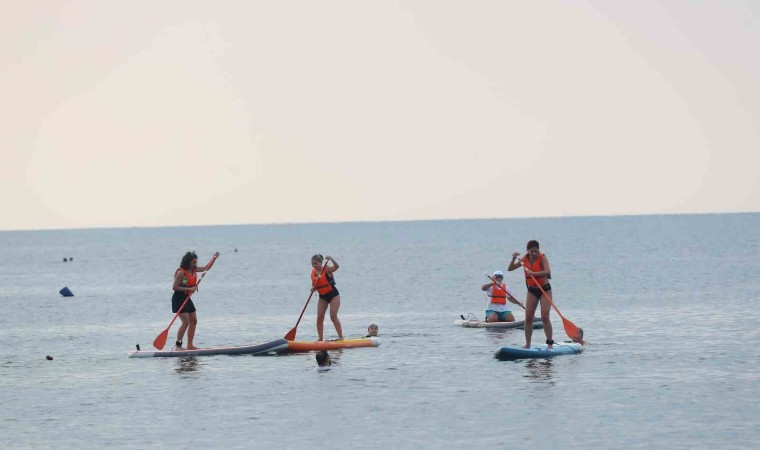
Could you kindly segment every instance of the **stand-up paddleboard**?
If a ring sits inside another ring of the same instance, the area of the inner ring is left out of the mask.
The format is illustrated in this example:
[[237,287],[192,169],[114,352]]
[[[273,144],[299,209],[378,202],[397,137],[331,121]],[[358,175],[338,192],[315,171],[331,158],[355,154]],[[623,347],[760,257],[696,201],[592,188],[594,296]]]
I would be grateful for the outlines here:
[[[481,321],[475,318],[470,318],[466,320],[455,320],[453,324],[460,326],[470,328],[504,328],[508,329],[513,328],[524,328],[525,322],[524,320],[509,322],[489,322]],[[544,327],[540,317],[535,317],[533,323],[533,329],[541,329]]]
[[501,360],[535,359],[538,358],[549,358],[561,355],[578,354],[584,350],[581,344],[573,342],[566,342],[562,343],[556,342],[550,350],[546,344],[537,345],[527,349],[517,346],[511,346],[503,347],[494,353],[494,357]]
[[288,341],[288,350],[292,352],[302,352],[326,350],[331,350],[347,348],[364,347],[376,347],[380,345],[380,339],[377,337],[368,337],[370,338],[348,339],[340,341]]
[[173,348],[167,351],[138,350],[129,352],[128,355],[131,358],[172,357],[202,356],[221,355],[260,355],[275,354],[288,349],[288,341],[284,339],[280,339],[263,344],[233,347],[221,347],[205,348],[193,350],[176,350]]

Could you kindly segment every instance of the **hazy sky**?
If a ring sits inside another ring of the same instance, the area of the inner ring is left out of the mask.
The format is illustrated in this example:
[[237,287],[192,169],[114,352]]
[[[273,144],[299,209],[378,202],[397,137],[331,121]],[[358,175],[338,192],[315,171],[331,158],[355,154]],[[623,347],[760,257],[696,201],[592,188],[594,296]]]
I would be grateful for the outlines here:
[[733,1],[261,1],[4,1],[0,2],[0,82],[2,230],[60,228],[587,215],[705,212],[760,211],[760,3]]

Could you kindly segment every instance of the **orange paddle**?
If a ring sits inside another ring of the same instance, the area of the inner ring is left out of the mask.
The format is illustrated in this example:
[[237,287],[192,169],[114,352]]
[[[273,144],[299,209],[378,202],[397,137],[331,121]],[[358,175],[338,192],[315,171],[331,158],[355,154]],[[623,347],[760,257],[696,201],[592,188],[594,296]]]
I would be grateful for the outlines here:
[[291,341],[295,340],[297,329],[298,326],[313,294],[316,290],[316,284],[324,271],[326,270],[327,266],[327,262],[326,260],[322,271],[320,271],[315,282],[312,286],[312,290],[309,296],[295,325],[284,337],[284,339]]
[[[188,293],[185,300],[180,307],[169,324],[156,338],[153,343],[154,347],[159,350],[163,349],[166,343],[168,336],[169,330],[173,323],[184,308],[186,304],[189,300],[191,296],[195,291]],[[203,272],[196,286],[197,287],[201,282],[210,268],[204,272]],[[216,257],[214,257],[211,264],[215,261]]]
[[543,294],[546,297],[550,304],[556,311],[563,321],[563,325],[566,333],[571,339],[575,339],[581,337],[581,333],[579,328],[569,320],[565,318],[553,302],[551,297],[542,287],[537,281],[533,275],[534,274],[529,274]]

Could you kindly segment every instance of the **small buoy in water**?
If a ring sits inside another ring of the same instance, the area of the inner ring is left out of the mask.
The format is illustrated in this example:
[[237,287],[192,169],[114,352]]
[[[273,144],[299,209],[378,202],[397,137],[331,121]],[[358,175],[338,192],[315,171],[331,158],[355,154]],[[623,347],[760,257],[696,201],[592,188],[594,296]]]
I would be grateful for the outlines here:
[[235,247],[234,252],[238,252],[238,249],[236,248]]
[[55,359],[50,355],[47,355],[46,358],[47,360],[51,360]]
[[74,296],[74,295],[71,290],[67,287],[63,287],[59,292],[62,296],[67,297],[69,297]]
[[69,261],[73,261],[73,257],[69,257]]
[[67,262],[67,258],[63,258],[63,262]]

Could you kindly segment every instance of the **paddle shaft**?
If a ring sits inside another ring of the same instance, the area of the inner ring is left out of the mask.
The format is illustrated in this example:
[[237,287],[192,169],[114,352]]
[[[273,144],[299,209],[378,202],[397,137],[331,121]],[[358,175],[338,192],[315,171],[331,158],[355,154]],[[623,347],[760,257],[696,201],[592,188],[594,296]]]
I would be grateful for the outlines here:
[[539,289],[549,302],[552,307],[556,310],[558,314],[561,318],[566,320],[559,310],[553,302],[551,297],[543,288],[537,281],[535,277],[531,274],[529,274],[530,276],[536,284]]
[[[564,317],[560,311],[553,302],[551,296],[545,291],[541,285],[536,279],[532,273],[526,272],[536,284],[536,285],[550,304],[556,311],[561,318],[567,335],[573,338],[579,335],[579,328],[573,323],[568,319]],[[528,270],[527,269],[523,263],[524,270]]]
[[[311,291],[311,292],[303,308],[295,325],[291,331],[295,330],[298,326],[299,325],[305,311],[315,291]],[[294,335],[293,338],[295,337]]]

